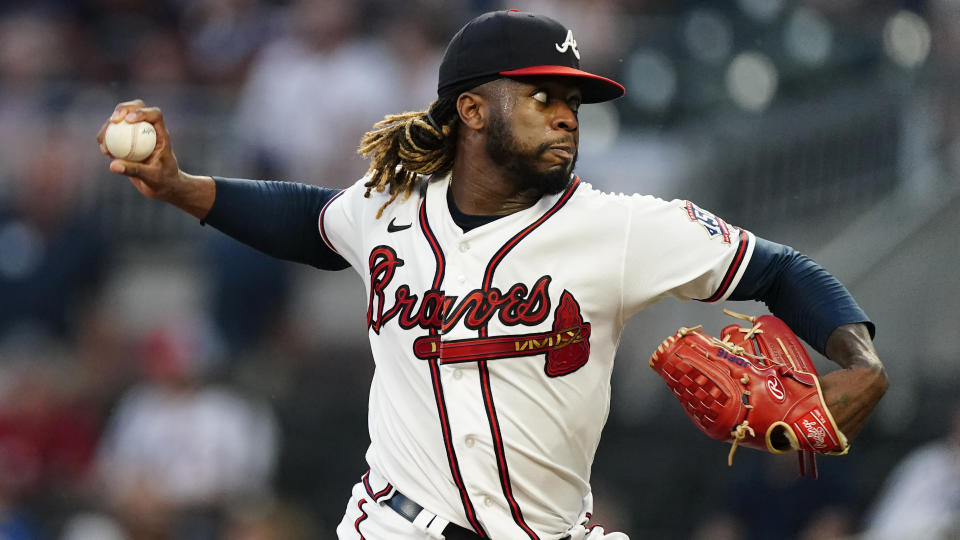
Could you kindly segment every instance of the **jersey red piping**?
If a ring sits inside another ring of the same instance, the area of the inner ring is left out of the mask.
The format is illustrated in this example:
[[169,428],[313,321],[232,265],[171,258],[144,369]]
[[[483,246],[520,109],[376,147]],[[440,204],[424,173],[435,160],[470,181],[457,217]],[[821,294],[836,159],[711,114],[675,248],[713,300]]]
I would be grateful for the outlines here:
[[362,479],[363,484],[367,492],[370,497],[374,502],[378,502],[379,499],[391,491],[393,488],[391,484],[387,483],[386,487],[382,490],[374,494],[371,486],[369,482],[369,477],[370,471],[368,470],[364,475]]
[[[431,289],[440,290],[445,272],[445,258],[442,250],[429,224],[426,212],[426,195],[421,203],[419,214],[419,219],[422,231],[435,257],[436,263],[436,270]],[[440,329],[430,329],[432,333]]]
[[357,506],[361,513],[361,515],[355,522],[354,526],[360,540],[365,540],[365,538],[359,529],[360,523],[365,520],[368,516],[363,509],[363,505],[368,501],[365,500],[360,500]]
[[726,273],[718,290],[710,297],[701,301],[706,302],[714,302],[723,297],[728,290],[745,258],[748,249],[749,241],[748,235],[745,230],[740,229],[740,241],[737,252]]
[[[477,518],[475,509],[466,490],[459,467],[457,456],[452,444],[452,436],[439,370],[439,358],[434,358],[429,363],[431,377],[437,409],[441,425],[443,439],[453,480],[458,489],[465,514],[472,528],[483,538],[488,538]],[[435,291],[440,289],[445,271],[445,258],[438,241],[429,224],[426,211],[426,195],[420,205],[419,217],[422,233],[433,251],[437,265],[432,287]],[[436,335],[440,329],[430,328],[430,335]]]
[[341,191],[335,195],[324,205],[319,214],[319,231],[324,242],[333,252],[339,254],[338,250],[331,243],[326,234],[324,224],[324,216],[327,209],[333,201],[343,195],[345,191]]

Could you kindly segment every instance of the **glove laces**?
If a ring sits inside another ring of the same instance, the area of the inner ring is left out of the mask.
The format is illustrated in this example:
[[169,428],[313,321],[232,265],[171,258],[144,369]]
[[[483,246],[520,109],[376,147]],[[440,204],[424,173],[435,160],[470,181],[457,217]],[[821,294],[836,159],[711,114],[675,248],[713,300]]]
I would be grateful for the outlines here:
[[732,466],[732,462],[734,454],[738,446],[738,443],[749,435],[751,437],[755,437],[755,432],[752,427],[749,426],[749,421],[745,420],[731,431],[731,435],[734,439],[728,456],[728,466]]

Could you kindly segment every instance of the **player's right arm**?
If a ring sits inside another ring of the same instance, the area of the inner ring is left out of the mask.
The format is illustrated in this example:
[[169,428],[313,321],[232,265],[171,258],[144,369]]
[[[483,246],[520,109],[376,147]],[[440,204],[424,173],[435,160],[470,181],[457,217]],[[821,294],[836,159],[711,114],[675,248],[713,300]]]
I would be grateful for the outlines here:
[[154,125],[157,135],[155,151],[140,163],[115,158],[110,164],[110,172],[125,175],[144,196],[172,204],[230,236],[271,256],[330,270],[340,270],[349,264],[324,242],[317,227],[317,219],[322,209],[339,191],[316,186],[287,182],[272,182],[219,178],[191,175],[180,170],[159,108],[147,107],[140,99],[119,104],[110,119],[102,126],[98,136],[101,151],[109,156],[102,138],[108,125],[125,119],[129,122],[146,121]]

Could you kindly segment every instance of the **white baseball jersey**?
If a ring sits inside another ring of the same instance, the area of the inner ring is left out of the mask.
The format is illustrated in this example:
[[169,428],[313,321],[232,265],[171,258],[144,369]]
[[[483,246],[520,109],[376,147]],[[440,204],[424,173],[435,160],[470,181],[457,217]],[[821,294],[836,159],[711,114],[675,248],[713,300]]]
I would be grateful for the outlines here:
[[378,192],[365,199],[362,180],[329,202],[319,216],[322,238],[352,265],[366,283],[368,332],[376,367],[369,398],[369,466],[403,494],[444,519],[495,538],[560,538],[591,509],[591,466],[609,410],[611,376],[616,348],[626,319],[665,296],[720,302],[735,288],[751,256],[755,237],[686,201],[606,194],[577,179],[564,193],[544,197],[531,207],[464,233],[453,221],[446,202],[450,177],[422,181],[420,190],[389,205],[379,220],[375,215],[388,196]]

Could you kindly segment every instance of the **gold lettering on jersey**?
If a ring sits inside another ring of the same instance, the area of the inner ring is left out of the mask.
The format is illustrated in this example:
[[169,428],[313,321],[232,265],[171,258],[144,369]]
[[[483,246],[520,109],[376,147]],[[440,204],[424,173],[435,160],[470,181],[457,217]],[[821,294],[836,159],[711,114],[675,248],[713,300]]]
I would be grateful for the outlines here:
[[515,342],[516,351],[524,351],[532,349],[552,348],[554,342],[552,337],[548,337],[542,340],[531,339]]
[[540,339],[536,338],[518,340],[514,342],[516,352],[527,351],[544,351],[548,349],[558,349],[576,343],[583,341],[583,337],[578,329],[576,330],[566,330]]

